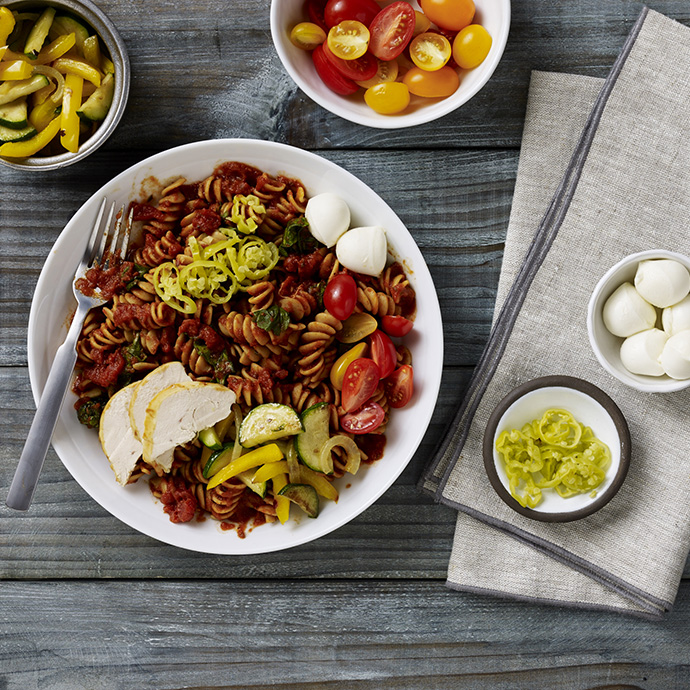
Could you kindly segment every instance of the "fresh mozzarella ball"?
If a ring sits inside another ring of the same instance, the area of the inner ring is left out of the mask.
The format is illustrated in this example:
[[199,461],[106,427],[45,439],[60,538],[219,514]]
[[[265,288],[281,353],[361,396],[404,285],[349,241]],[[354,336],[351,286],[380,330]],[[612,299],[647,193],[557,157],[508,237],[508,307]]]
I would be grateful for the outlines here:
[[621,346],[620,354],[623,365],[632,373],[653,376],[660,376],[664,374],[664,370],[659,361],[660,356],[668,338],[667,334],[659,329],[649,329],[628,337]]
[[660,362],[666,374],[672,378],[677,379],[686,379],[690,378],[690,330],[684,330],[672,336],[667,340],[660,357]]
[[634,281],[635,287],[643,298],[653,305],[662,308],[670,306],[682,300],[690,291],[690,273],[684,265],[671,259],[642,260],[638,266]]
[[379,275],[385,267],[387,258],[387,243],[385,231],[381,226],[356,227],[350,230],[339,239],[336,246],[336,255],[340,263],[345,267],[355,272],[373,276]]
[[689,295],[679,302],[664,309],[662,313],[662,322],[663,328],[670,337],[682,331],[690,329],[690,295]]
[[656,312],[653,306],[643,299],[631,283],[626,282],[616,289],[604,304],[603,311],[603,321],[608,330],[614,335],[625,338],[634,334],[654,327],[656,320]]
[[306,207],[305,214],[312,235],[320,242],[331,248],[347,230],[350,224],[350,211],[345,201],[337,195],[332,193],[322,193],[309,199]]

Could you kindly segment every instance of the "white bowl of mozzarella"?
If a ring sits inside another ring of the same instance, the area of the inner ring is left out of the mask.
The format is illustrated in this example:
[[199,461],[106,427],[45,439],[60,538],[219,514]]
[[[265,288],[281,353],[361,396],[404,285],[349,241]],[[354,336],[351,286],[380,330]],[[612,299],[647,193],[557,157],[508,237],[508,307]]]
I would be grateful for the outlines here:
[[622,382],[641,392],[674,392],[690,387],[690,257],[671,251],[655,249],[629,255],[611,268],[601,279],[594,290],[589,302],[587,322],[590,343],[597,358],[603,367]]

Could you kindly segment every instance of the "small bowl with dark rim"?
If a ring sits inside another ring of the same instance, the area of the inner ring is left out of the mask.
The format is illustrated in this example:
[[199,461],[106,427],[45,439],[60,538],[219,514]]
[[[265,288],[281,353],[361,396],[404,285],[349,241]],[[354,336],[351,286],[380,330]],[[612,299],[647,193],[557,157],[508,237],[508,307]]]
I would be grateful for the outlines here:
[[[631,440],[627,423],[619,408],[609,396],[593,384],[577,378],[565,376],[548,376],[529,381],[517,387],[501,400],[491,415],[485,431],[483,446],[484,465],[490,482],[501,499],[516,512],[533,519],[546,522],[565,522],[581,519],[599,510],[609,502],[620,488],[627,474],[631,452]],[[523,507],[511,494],[502,459],[495,448],[498,436],[505,430],[520,429],[526,424],[541,417],[548,409],[566,409],[580,423],[591,428],[596,436],[610,447],[612,458],[603,483],[597,488],[594,496],[586,493],[564,498],[553,489],[543,489],[541,502],[534,508]]]

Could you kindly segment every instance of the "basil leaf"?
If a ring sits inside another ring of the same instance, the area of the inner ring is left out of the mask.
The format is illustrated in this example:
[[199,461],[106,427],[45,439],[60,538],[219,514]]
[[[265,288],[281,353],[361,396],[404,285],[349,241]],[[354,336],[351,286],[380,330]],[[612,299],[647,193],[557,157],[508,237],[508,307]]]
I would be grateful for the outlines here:
[[279,251],[282,256],[286,256],[290,254],[305,254],[310,253],[322,245],[310,232],[308,222],[305,217],[300,217],[289,221],[285,229],[282,242]]
[[263,330],[272,332],[276,335],[280,335],[286,331],[290,324],[290,318],[289,313],[276,304],[266,309],[255,311],[252,316],[257,326]]

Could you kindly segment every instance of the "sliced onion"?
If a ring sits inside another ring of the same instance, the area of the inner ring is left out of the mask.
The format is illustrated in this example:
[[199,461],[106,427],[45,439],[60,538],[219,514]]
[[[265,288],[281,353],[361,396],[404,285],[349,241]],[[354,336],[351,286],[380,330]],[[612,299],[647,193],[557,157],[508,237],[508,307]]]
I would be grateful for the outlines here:
[[361,459],[361,453],[355,442],[350,438],[342,433],[331,437],[325,444],[321,451],[321,461],[322,465],[326,462],[333,448],[340,446],[346,451],[347,458],[344,470],[355,475],[359,468]]
[[59,71],[52,67],[47,65],[38,65],[33,68],[33,73],[43,74],[56,82],[56,90],[50,97],[51,101],[55,103],[56,106],[62,102],[62,98],[65,82],[64,76]]

